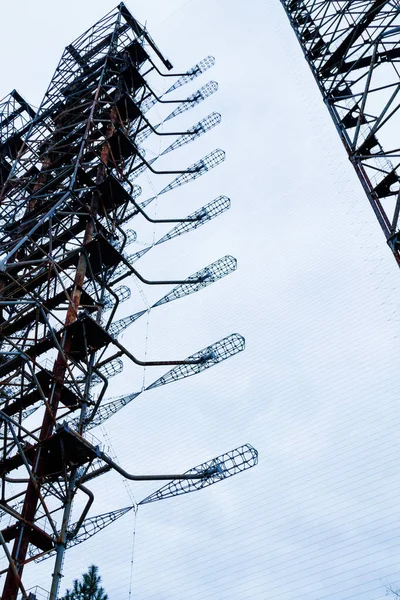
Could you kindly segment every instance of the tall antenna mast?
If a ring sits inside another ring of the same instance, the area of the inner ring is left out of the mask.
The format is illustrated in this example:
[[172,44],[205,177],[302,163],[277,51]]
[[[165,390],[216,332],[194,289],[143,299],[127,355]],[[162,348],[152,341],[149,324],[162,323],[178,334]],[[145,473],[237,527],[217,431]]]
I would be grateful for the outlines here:
[[[168,219],[154,219],[146,212],[154,197],[141,199],[136,179],[143,171],[170,176],[171,182],[161,188],[157,195],[165,194],[206,174],[225,159],[223,150],[214,150],[188,167],[180,165],[171,170],[163,167],[161,156],[194,141],[220,122],[220,114],[212,113],[184,131],[169,126],[171,120],[207,99],[219,86],[211,81],[189,96],[174,100],[168,94],[201,75],[215,63],[209,56],[185,73],[171,73],[172,67],[147,32],[122,3],[66,48],[37,113],[15,90],[0,103],[0,177],[1,189],[0,228],[0,341],[1,511],[11,522],[0,530],[0,542],[5,556],[3,600],[29,597],[24,586],[24,566],[29,562],[55,556],[50,595],[51,600],[57,599],[65,550],[125,515],[129,507],[94,516],[90,513],[95,498],[87,484],[113,469],[131,481],[164,480],[166,485],[143,500],[142,504],[202,488],[257,464],[257,452],[248,444],[181,474],[142,475],[129,473],[109,457],[87,432],[127,406],[141,391],[117,398],[105,398],[109,378],[122,372],[123,358],[139,366],[165,366],[168,371],[145,389],[152,389],[204,371],[244,350],[244,339],[236,333],[188,356],[148,361],[139,358],[119,341],[118,335],[142,316],[143,311],[121,319],[115,317],[119,304],[130,297],[129,280],[135,278],[150,286],[170,284],[173,288],[152,306],[157,308],[203,289],[236,270],[236,259],[227,255],[188,277],[167,275],[163,280],[150,280],[135,263],[151,246],[129,255],[125,250],[135,239],[135,232],[127,228],[133,220],[146,219],[153,223],[171,223],[172,229],[158,240],[157,245],[201,227],[230,208],[229,198],[219,196],[188,216],[171,215]],[[141,143],[152,134],[169,140],[158,158],[147,159]],[[151,107],[171,104],[165,128],[151,120]],[[172,77],[166,93],[159,97],[149,81]],[[75,497],[88,498],[80,515],[73,515],[72,505]]]
[[400,86],[398,63],[400,56],[400,7],[398,1],[380,0],[280,0],[300,43],[306,59],[312,71],[340,137],[397,262],[400,266],[399,216],[400,212],[400,157],[396,135],[399,126]]

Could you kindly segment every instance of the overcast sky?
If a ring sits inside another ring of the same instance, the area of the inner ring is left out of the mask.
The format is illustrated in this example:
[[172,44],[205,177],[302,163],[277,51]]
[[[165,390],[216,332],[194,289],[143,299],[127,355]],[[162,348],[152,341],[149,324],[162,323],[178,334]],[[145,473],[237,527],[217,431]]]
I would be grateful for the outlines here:
[[[182,358],[235,331],[246,337],[247,351],[197,377],[147,392],[110,420],[106,428],[92,431],[130,472],[181,471],[249,441],[260,451],[259,467],[200,492],[140,507],[138,511],[132,569],[134,521],[132,513],[66,555],[63,590],[92,562],[98,565],[110,600],[202,600],[206,599],[253,600],[379,600],[386,597],[386,586],[400,584],[399,426],[399,273],[318,92],[279,0],[218,0],[141,0],[127,4],[178,70],[185,70],[210,53],[216,57],[216,66],[176,94],[182,99],[212,78],[219,82],[219,92],[172,124],[186,128],[214,110],[222,113],[222,124],[193,145],[172,155],[176,168],[185,167],[217,147],[227,151],[227,162],[201,179],[159,199],[154,212],[183,217],[223,193],[232,199],[232,209],[200,230],[153,249],[136,265],[145,276],[158,278],[185,277],[228,253],[238,257],[238,271],[195,295],[156,309],[126,332],[122,340],[139,358]],[[21,0],[2,6],[0,98],[15,88],[34,105],[38,105],[64,47],[115,5],[104,0],[58,2]],[[110,473],[91,485],[96,495],[92,515],[130,505],[130,493],[139,501],[158,484],[129,485],[129,494],[122,480]],[[110,395],[137,390],[163,373],[126,364],[123,373],[110,381]],[[167,291],[141,288],[131,281],[132,299],[120,307],[121,318],[151,304]],[[52,561],[26,568],[26,586],[39,585],[48,590]],[[138,243],[131,247],[132,253],[162,236],[165,229],[146,229],[138,222]],[[142,177],[143,199],[160,190],[165,180]]]

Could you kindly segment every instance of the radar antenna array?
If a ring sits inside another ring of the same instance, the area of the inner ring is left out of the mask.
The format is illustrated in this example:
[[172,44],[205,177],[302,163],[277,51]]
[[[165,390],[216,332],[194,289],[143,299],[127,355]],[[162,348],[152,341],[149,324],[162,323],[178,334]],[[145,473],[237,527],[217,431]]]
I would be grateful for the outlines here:
[[[150,308],[123,317],[118,309],[132,297],[130,282],[136,277],[144,286],[174,285],[172,289],[151,306],[152,310],[202,289],[236,270],[236,260],[228,254],[186,278],[173,276],[158,280],[149,279],[132,265],[152,248],[197,229],[228,210],[231,201],[222,195],[191,213],[187,218],[153,219],[145,209],[155,199],[201,177],[225,161],[225,153],[218,148],[186,168],[165,169],[173,151],[195,141],[219,124],[221,117],[214,111],[187,130],[163,131],[182,115],[214,94],[219,86],[211,81],[185,96],[183,87],[213,66],[214,58],[209,56],[184,73],[173,73],[171,65],[145,30],[122,3],[66,48],[37,112],[15,90],[0,102],[0,410],[1,547],[0,570],[4,575],[3,600],[26,598],[24,567],[31,561],[55,557],[51,578],[50,600],[57,600],[66,548],[81,543],[131,510],[133,506],[92,517],[93,494],[86,484],[112,470],[133,481],[161,480],[167,484],[140,504],[205,487],[257,464],[257,453],[248,445],[179,475],[132,475],[106,455],[90,430],[106,421],[138,396],[141,391],[114,398],[105,398],[109,379],[119,377],[127,363],[139,367],[167,366],[169,370],[142,391],[147,391],[202,372],[244,350],[244,338],[235,333],[186,358],[142,360],[117,338]],[[143,218],[154,224],[170,223],[172,228],[149,247],[134,246]],[[135,179],[145,172],[153,177],[169,175],[153,188],[162,190],[155,196],[146,197]],[[157,157],[149,159],[142,145],[151,135],[169,138]],[[167,116],[153,125],[153,106]],[[165,78],[171,82],[161,97],[152,89],[162,89]],[[87,499],[79,516],[80,500]]]
[[328,2],[324,0],[280,0],[317,83],[335,126],[396,261],[400,265],[399,217],[400,213],[400,159],[394,134],[399,128],[400,82],[398,69],[398,58],[400,54],[400,14],[397,2],[359,0],[351,2]]

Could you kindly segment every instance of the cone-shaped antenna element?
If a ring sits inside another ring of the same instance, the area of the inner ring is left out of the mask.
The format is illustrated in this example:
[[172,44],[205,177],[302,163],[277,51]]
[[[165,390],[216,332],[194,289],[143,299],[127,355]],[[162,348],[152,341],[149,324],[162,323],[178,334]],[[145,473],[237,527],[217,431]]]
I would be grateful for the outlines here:
[[108,329],[108,333],[112,335],[112,336],[116,338],[126,329],[140,317],[148,311],[143,310],[136,313],[120,319],[111,324]]
[[[229,336],[188,357],[187,360],[195,360],[204,359],[201,363],[194,364],[180,365],[172,369],[163,376],[147,387],[144,391],[164,385],[201,372],[220,362],[221,362],[245,349],[245,341],[243,337],[236,333]],[[136,392],[125,396],[121,396],[110,400],[105,404],[99,407],[93,419],[85,425],[86,430],[90,430],[96,426],[100,425],[140,395],[141,392]],[[73,419],[70,423],[71,426],[76,428],[79,423],[79,419]]]
[[[144,163],[145,164],[143,164],[135,169],[129,176],[130,181],[135,179],[145,171],[148,167],[148,165]],[[150,163],[155,161],[149,161],[149,164],[152,164]]]
[[[152,128],[148,127],[136,135],[135,141],[140,144],[149,137],[153,132],[153,130],[159,129],[164,123],[182,113],[183,112],[190,110],[213,93],[218,90],[218,84],[215,82],[210,82],[187,100],[182,103],[171,113],[159,123]],[[133,172],[136,176],[137,171]]]
[[120,358],[116,358],[112,360],[103,365],[99,370],[100,372],[108,378],[114,377],[122,372],[124,367],[123,362]]
[[[67,542],[67,546],[73,546],[82,543],[106,527],[132,510],[133,506],[129,506],[121,509],[119,509],[98,515],[84,520],[79,530],[78,535]],[[78,524],[76,523],[69,527],[69,533],[71,534]]]
[[191,80],[197,77],[210,68],[215,64],[215,58],[212,56],[208,56],[202,60],[190,69],[189,69],[187,73],[179,78],[165,93],[165,95],[176,89],[184,85]]
[[128,256],[127,255],[127,259],[131,265],[132,264],[135,262],[150,250],[155,246],[152,245],[139,251],[135,253]]
[[[187,283],[181,284],[175,287],[152,306],[153,308],[196,292],[236,270],[237,266],[237,262],[235,258],[227,254],[226,256],[202,269],[189,277]],[[192,280],[196,280],[196,283],[190,283],[191,278]]]
[[[91,377],[90,386],[93,387],[103,383],[105,382],[101,379],[101,377],[96,374],[93,374]],[[81,387],[85,388],[86,384],[85,380],[84,382],[83,380]]]
[[164,486],[141,501],[139,505],[146,504],[160,500],[199,490],[209,486],[257,465],[258,461],[258,452],[251,445],[247,444],[215,458],[189,470],[185,474],[193,474],[210,473],[202,479],[188,479],[174,480]]
[[184,112],[192,108],[200,103],[213,94],[218,90],[218,83],[214,81],[210,81],[202,87],[180,104],[176,108],[175,110],[168,115],[164,121],[164,123]]
[[193,222],[183,222],[173,227],[170,231],[157,241],[155,245],[160,244],[190,231],[198,228],[224,212],[230,208],[231,202],[229,198],[225,196],[220,196],[188,216],[187,219],[193,219]]
[[[210,81],[197,91],[179,104],[175,110],[164,120],[164,122],[195,106],[217,91],[219,85],[214,81]],[[157,98],[154,96],[146,99],[140,102],[140,110],[145,113],[158,102]]]
[[[194,274],[188,277],[187,283],[181,284],[174,288],[151,307],[154,308],[161,305],[196,292],[236,270],[237,262],[234,257],[228,255],[211,264]],[[126,329],[140,317],[148,311],[143,310],[134,314],[121,319],[111,324],[107,332],[116,337]],[[128,257],[128,261],[132,262],[132,257]],[[123,268],[118,275],[123,273]],[[138,258],[133,255],[134,260]],[[190,282],[195,279],[195,283]],[[126,267],[126,265],[121,266]]]
[[132,264],[140,258],[155,246],[160,244],[198,228],[224,212],[230,208],[231,202],[229,198],[225,196],[220,196],[189,215],[186,219],[190,221],[180,223],[174,227],[154,244],[135,253],[128,256],[127,259]]
[[[103,380],[98,374],[94,373],[91,375],[90,382],[90,387],[94,387],[104,382]],[[86,385],[86,378],[79,378],[77,381],[81,389],[85,389]]]
[[[137,392],[127,395],[115,398],[110,400],[105,404],[99,407],[99,408],[93,419],[85,425],[85,430],[89,430],[101,424],[141,394],[141,392]],[[78,424],[78,420],[74,419],[70,424],[73,426]]]
[[[85,519],[81,525],[79,525],[79,530],[77,534],[74,534],[75,530],[80,522],[72,524],[68,529],[67,538],[67,546],[68,548],[79,544],[85,541],[126,514],[133,509],[133,505],[125,508],[115,510]],[[55,550],[39,558],[34,562],[38,563],[52,556]],[[37,550],[32,547],[32,552],[37,553]],[[35,555],[30,552],[31,556]]]
[[197,374],[219,363],[244,350],[245,346],[245,339],[240,335],[235,333],[207,347],[188,357],[187,360],[191,361],[203,359],[202,362],[195,364],[188,364],[178,365],[151,384],[145,389],[148,390]]
[[167,186],[160,191],[159,195],[163,194],[175,188],[185,184],[199,177],[211,169],[222,163],[225,159],[225,153],[222,149],[217,149],[187,168],[185,173],[179,175]]
[[136,199],[140,196],[142,192],[142,187],[136,184],[134,185],[133,185],[129,192],[131,197],[134,199]]
[[26,419],[27,418],[35,412],[39,408],[40,404],[37,405],[37,406],[27,409],[22,412],[22,420]]
[[129,245],[133,243],[137,240],[137,232],[131,229],[127,229],[125,233],[126,233],[126,244],[124,245]]
[[[121,303],[127,300],[131,297],[131,291],[128,286],[122,285],[115,290],[115,294],[116,294],[118,298],[120,303]],[[113,307],[115,303],[115,298],[110,294],[106,294],[104,301],[104,308],[105,310],[109,309]]]
[[181,136],[176,140],[162,152],[160,156],[162,156],[182,146],[192,142],[205,133],[217,125],[221,122],[221,114],[213,112],[209,115],[192,127],[186,133]]
[[[67,544],[69,546],[73,546],[82,543],[106,527],[132,510],[132,505],[121,509],[119,509],[98,515],[84,520],[77,536],[70,540]],[[73,532],[77,524],[76,523],[69,528],[69,533]]]
[[216,149],[199,161],[190,166],[183,172],[179,175],[169,184],[159,192],[157,196],[151,197],[140,203],[140,207],[143,209],[159,196],[169,191],[192,181],[203,175],[212,168],[216,167],[224,161],[226,156],[224,151],[220,149]]
[[[122,262],[114,269],[113,274],[113,276],[116,278],[121,276],[126,273],[129,273],[130,271],[129,266],[127,265],[123,262]],[[128,256],[126,260],[130,260]]]
[[160,191],[159,195],[163,194],[175,188],[183,185],[197,178],[206,173],[206,172],[222,163],[225,159],[225,152],[220,149],[216,149],[199,161],[187,168],[187,172],[180,175],[167,186]]
[[[137,144],[141,143],[146,139],[153,133],[153,129],[158,129],[164,122],[163,120],[162,122],[154,126],[152,130],[148,125],[146,129],[145,129],[136,135],[135,140]],[[136,171],[135,170],[134,175],[136,175]]]

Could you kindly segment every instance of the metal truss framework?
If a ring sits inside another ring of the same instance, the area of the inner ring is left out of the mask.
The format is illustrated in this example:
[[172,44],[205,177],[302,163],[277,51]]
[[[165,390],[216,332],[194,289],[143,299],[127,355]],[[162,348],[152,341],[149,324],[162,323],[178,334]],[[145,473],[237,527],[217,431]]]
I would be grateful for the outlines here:
[[[129,507],[95,517],[88,516],[94,499],[87,482],[114,469],[130,480],[174,480],[142,502],[146,503],[205,487],[257,464],[257,453],[250,445],[242,447],[180,475],[142,476],[127,473],[107,456],[87,431],[104,423],[140,393],[104,400],[109,378],[121,372],[124,358],[138,365],[168,365],[169,371],[146,388],[151,389],[201,372],[244,350],[244,339],[235,333],[182,360],[142,362],[118,341],[118,335],[143,315],[145,311],[115,320],[118,305],[130,297],[129,278],[137,278],[146,285],[170,284],[175,286],[150,308],[158,307],[198,291],[236,270],[236,260],[228,254],[185,279],[149,281],[132,265],[153,247],[203,226],[230,208],[230,200],[222,195],[184,218],[152,219],[145,209],[155,197],[138,201],[142,189],[133,182],[146,168],[154,175],[171,173],[175,178],[156,195],[158,196],[196,179],[225,160],[223,150],[216,150],[184,170],[157,170],[154,163],[160,157],[198,138],[220,122],[220,115],[214,112],[184,132],[165,132],[161,125],[199,104],[218,89],[214,81],[182,100],[169,100],[167,95],[195,79],[215,63],[209,56],[184,74],[170,74],[172,67],[146,31],[122,3],[66,48],[37,113],[14,91],[0,103],[0,439],[1,515],[10,521],[0,532],[0,542],[8,562],[2,599],[28,598],[22,581],[24,564],[56,555],[50,598],[57,599],[65,548],[81,542],[128,512]],[[125,225],[143,217],[152,223],[173,223],[173,228],[153,245],[130,255],[125,252],[137,235]],[[151,135],[172,136],[172,142],[155,159],[147,160],[141,143]],[[173,110],[162,122],[154,125],[146,115],[154,105],[173,104]],[[79,519],[71,526],[72,503],[77,494],[88,499]],[[155,78],[175,78],[163,96],[157,96],[149,81]]]
[[400,151],[395,133],[399,128],[400,88],[399,68],[400,64],[400,4],[398,0],[281,0],[325,101],[335,125],[396,260],[400,266],[399,216],[400,212]]

